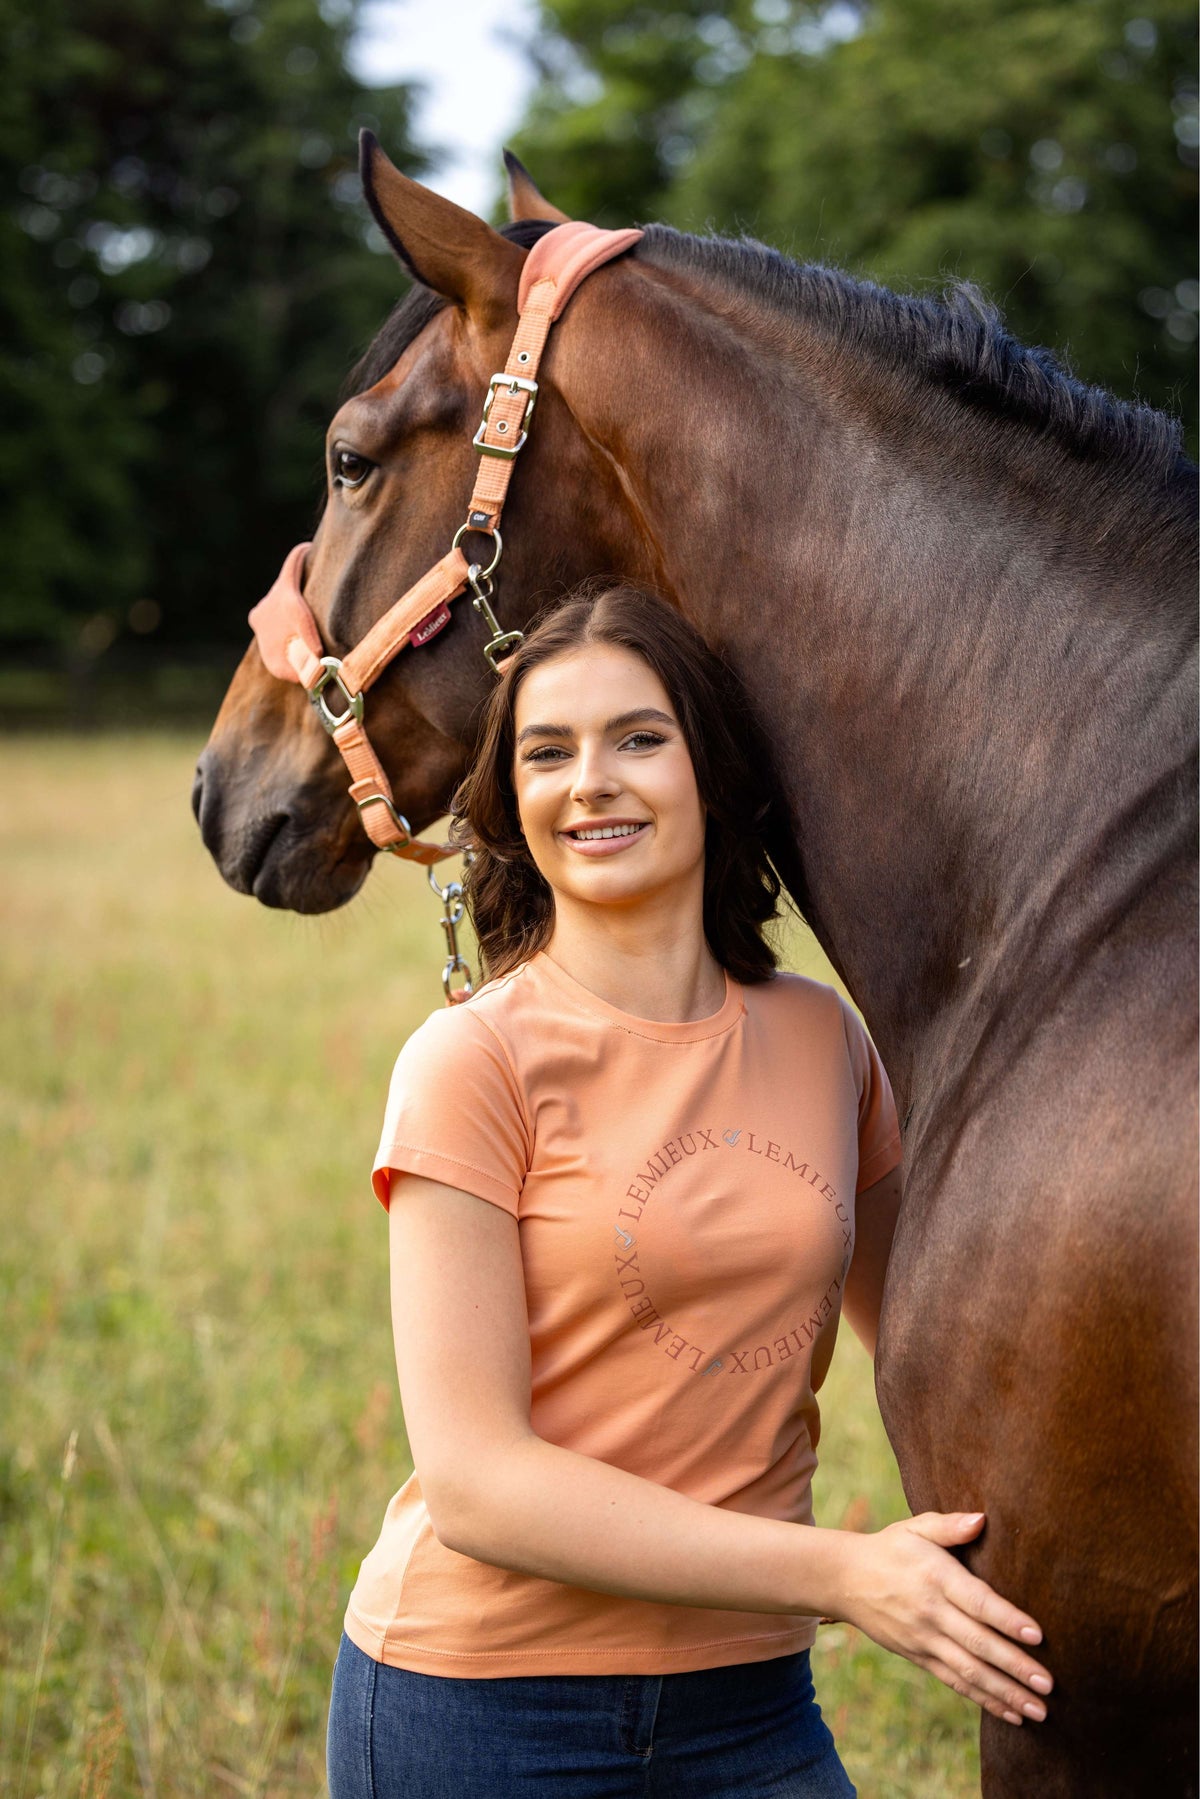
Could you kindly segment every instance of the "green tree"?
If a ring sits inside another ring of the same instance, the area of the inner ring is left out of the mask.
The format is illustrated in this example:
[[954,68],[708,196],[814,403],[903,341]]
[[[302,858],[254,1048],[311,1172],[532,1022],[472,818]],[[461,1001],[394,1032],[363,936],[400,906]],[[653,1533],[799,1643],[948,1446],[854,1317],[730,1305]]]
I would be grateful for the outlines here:
[[1052,346],[1082,378],[1180,413],[1194,433],[1193,348],[1197,332],[1195,233],[1197,142],[1194,11],[1177,0],[974,0],[968,10],[950,0],[866,0],[804,5],[794,0],[672,1],[629,8],[614,0],[543,0],[539,85],[516,147],[550,197],[567,210],[610,223],[657,217],[691,230],[747,231],[802,259],[830,262],[900,289],[937,287],[949,278],[971,279],[995,299],[1018,336]]
[[287,544],[310,530],[320,478],[322,433],[349,361],[375,330],[400,290],[397,271],[361,205],[356,169],[356,131],[370,123],[412,173],[424,166],[410,143],[406,89],[367,90],[345,68],[355,0],[12,0],[0,0],[7,78],[0,107],[0,162],[10,199],[0,219],[0,477],[3,535],[9,556],[0,620],[4,637],[98,654],[120,633],[150,633],[170,644],[242,640],[245,616]]

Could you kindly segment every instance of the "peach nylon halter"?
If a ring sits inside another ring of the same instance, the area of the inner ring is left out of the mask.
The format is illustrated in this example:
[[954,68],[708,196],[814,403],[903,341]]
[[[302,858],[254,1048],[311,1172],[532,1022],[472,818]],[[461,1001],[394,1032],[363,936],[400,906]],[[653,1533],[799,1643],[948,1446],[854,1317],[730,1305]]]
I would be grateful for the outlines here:
[[[503,549],[499,524],[515,459],[524,444],[537,393],[536,375],[551,326],[583,279],[641,239],[640,229],[604,230],[578,220],[556,225],[532,246],[522,270],[518,295],[518,325],[504,370],[491,376],[480,427],[472,441],[481,454],[466,519],[447,554],[398,599],[343,659],[325,654],[318,624],[302,593],[301,578],[308,542],[290,550],[270,591],[248,615],[263,662],[273,676],[302,685],[351,773],[350,793],[367,834],[379,848],[430,867],[457,853],[454,846],[415,839],[406,820],[396,809],[390,781],[370,743],[363,724],[364,694],[405,646],[421,647],[446,621],[449,603],[470,587],[475,608],[492,633],[482,652],[496,674],[523,634],[502,631],[491,608],[492,578]],[[459,545],[468,532],[484,533],[495,541],[490,565],[469,564]],[[344,709],[334,713],[323,696],[331,684],[340,694]]]

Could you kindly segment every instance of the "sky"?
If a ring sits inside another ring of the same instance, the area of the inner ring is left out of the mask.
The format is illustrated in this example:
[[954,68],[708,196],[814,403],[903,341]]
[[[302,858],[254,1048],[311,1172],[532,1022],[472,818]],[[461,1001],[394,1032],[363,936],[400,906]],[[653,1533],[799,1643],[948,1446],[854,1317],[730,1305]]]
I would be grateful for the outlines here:
[[486,216],[502,184],[501,148],[520,120],[535,77],[519,43],[534,30],[535,0],[505,0],[502,22],[493,0],[368,0],[349,59],[355,75],[371,84],[420,80],[426,89],[415,110],[415,137],[422,148],[444,147],[445,153],[422,179],[457,203]]

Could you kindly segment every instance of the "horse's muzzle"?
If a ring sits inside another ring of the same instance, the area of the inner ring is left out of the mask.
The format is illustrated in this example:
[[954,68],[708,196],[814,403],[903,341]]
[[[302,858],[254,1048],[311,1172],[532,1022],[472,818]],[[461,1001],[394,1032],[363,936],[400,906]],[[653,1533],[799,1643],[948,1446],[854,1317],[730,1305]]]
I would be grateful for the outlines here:
[[198,760],[192,791],[192,807],[205,845],[226,882],[237,891],[271,907],[311,914],[325,913],[346,904],[361,888],[372,859],[371,848],[361,834],[342,833],[350,842],[332,841],[328,806],[315,808],[313,819],[306,818],[302,802],[251,789],[244,798],[222,770],[219,757],[210,744]]

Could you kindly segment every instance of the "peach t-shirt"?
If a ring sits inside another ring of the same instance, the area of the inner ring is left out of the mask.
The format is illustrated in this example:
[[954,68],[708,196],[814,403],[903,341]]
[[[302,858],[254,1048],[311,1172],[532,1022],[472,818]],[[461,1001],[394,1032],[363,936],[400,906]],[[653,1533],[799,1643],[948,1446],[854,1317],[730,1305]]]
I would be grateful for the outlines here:
[[[832,989],[791,974],[744,988],[728,977],[722,1009],[702,1021],[658,1024],[614,1010],[540,954],[463,1005],[436,1013],[405,1044],[394,1070],[373,1185],[386,1206],[391,1169],[427,1176],[501,1207],[519,1221],[532,1353],[532,1427],[543,1438],[716,1506],[808,1525],[820,1419],[814,1393],[828,1360],[853,1244],[855,1193],[881,1179],[901,1158],[889,1081],[859,1020]],[[415,1473],[389,1504],[379,1540],[362,1565],[344,1623],[352,1642],[377,1661],[435,1675],[652,1674],[771,1659],[811,1645],[815,1618],[692,1608],[605,1595],[483,1564],[438,1544]]]

